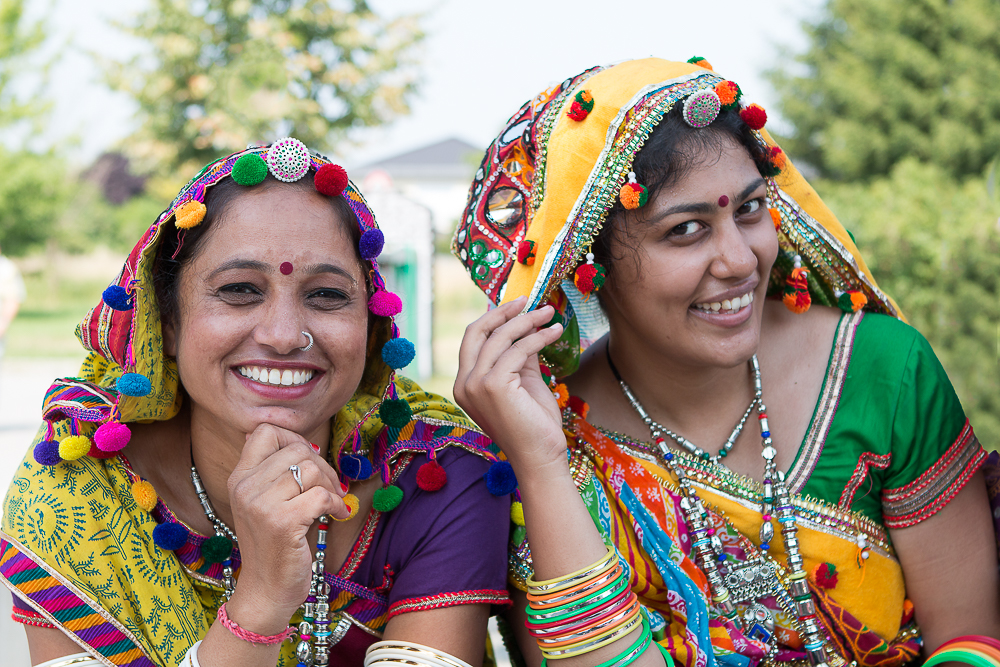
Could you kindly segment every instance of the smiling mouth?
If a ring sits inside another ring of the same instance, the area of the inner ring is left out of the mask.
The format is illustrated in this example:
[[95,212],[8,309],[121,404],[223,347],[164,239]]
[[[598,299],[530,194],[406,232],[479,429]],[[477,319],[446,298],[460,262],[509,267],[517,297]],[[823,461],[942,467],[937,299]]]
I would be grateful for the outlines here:
[[284,369],[284,370],[255,366],[242,366],[237,368],[242,376],[262,384],[284,386],[296,386],[305,384],[313,378],[315,371],[310,369],[298,370]]
[[748,306],[754,302],[753,292],[749,292],[737,298],[723,300],[719,302],[701,303],[695,304],[693,308],[710,313],[717,313],[722,312],[728,314],[733,314],[738,312],[743,308]]

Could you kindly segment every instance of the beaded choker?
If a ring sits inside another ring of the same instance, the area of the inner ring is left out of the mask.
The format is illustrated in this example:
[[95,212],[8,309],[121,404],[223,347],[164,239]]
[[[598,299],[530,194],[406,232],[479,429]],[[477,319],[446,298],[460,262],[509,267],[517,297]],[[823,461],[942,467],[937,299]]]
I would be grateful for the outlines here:
[[[768,645],[770,658],[777,652],[774,619],[769,609],[758,601],[772,595],[789,616],[794,618],[810,662],[815,667],[828,667],[826,639],[818,621],[816,608],[811,596],[797,537],[796,518],[784,477],[777,469],[775,462],[776,452],[772,444],[762,392],[759,364],[755,354],[749,362],[754,376],[755,398],[737,428],[741,428],[750,411],[756,407],[761,430],[762,452],[765,468],[761,501],[762,524],[759,532],[761,552],[767,552],[774,535],[772,519],[777,517],[788,557],[789,585],[786,590],[773,566],[761,555],[750,555],[742,564],[730,566],[705,508],[684,471],[676,462],[661,433],[669,433],[650,418],[615,369],[609,355],[608,360],[626,397],[649,428],[665,464],[677,478],[682,497],[680,505],[691,534],[693,556],[708,579],[714,605],[721,613],[734,622],[741,620],[745,635]],[[736,606],[743,604],[742,620]]]

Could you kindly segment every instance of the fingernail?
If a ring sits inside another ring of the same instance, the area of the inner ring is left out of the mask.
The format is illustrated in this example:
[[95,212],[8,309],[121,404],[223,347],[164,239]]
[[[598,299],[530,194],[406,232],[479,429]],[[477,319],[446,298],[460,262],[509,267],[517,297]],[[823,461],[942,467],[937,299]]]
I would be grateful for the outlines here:
[[346,493],[349,489],[349,484],[346,483],[342,481],[340,481],[341,487],[343,492]]
[[320,451],[320,447],[319,446],[315,444],[310,442],[309,444],[314,451],[318,453]]

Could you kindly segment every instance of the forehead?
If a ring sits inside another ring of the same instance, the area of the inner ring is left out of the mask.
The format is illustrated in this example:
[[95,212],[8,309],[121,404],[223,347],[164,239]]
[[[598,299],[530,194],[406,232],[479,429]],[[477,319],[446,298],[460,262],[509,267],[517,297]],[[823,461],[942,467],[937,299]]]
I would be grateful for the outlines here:
[[687,146],[681,149],[687,153],[686,168],[674,179],[670,179],[656,195],[657,205],[665,198],[669,199],[684,195],[702,194],[716,200],[721,195],[734,195],[753,182],[758,181],[762,178],[758,169],[745,147],[729,137],[723,137],[717,142],[689,142]]

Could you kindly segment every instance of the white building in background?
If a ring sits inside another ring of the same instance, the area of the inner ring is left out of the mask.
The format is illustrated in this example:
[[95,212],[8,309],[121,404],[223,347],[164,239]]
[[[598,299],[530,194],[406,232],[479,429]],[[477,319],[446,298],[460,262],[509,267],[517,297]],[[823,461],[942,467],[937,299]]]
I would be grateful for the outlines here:
[[472,178],[483,157],[484,151],[459,139],[451,138],[350,170],[353,178],[361,184],[367,197],[367,185],[377,183],[393,189],[428,208],[432,213],[435,235],[450,238],[464,208]]

